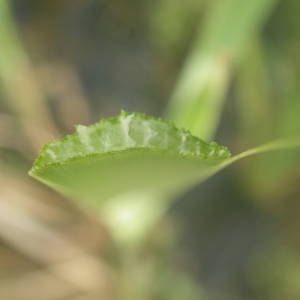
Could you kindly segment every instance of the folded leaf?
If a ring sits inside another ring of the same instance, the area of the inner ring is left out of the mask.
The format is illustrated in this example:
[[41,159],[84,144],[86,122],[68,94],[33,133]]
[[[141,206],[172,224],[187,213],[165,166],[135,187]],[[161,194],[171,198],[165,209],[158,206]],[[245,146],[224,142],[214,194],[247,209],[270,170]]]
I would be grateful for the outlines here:
[[140,114],[122,112],[118,117],[106,119],[88,127],[79,125],[76,132],[60,140],[50,142],[43,147],[31,170],[30,175],[65,194],[92,204],[110,221],[114,219],[124,219],[128,223],[129,218],[141,214],[147,223],[151,223],[165,208],[168,201],[193,185],[205,179],[217,170],[218,166],[229,158],[230,154],[227,148],[219,145],[214,142],[206,143],[200,139],[191,135],[188,131],[176,128],[172,123]]
[[300,141],[299,137],[272,142],[246,151],[231,157],[228,149],[213,142],[207,143],[192,135],[186,130],[176,128],[172,123],[140,114],[122,112],[118,117],[106,119],[87,127],[81,125],[77,126],[77,132],[60,140],[50,142],[44,146],[30,171],[30,175],[59,191],[74,198],[84,201],[95,207],[110,227],[114,235],[126,241],[140,237],[167,209],[171,200],[181,193],[239,159],[252,155],[275,150],[295,147],[300,148]]

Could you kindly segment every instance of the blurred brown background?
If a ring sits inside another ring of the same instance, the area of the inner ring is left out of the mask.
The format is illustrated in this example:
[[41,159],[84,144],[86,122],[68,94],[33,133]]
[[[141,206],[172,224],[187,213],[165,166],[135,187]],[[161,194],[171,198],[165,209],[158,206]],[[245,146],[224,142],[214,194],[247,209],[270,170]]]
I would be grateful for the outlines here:
[[[27,173],[37,152],[44,142],[72,132],[75,124],[89,124],[101,118],[118,114],[120,110],[137,111],[159,116],[164,113],[167,103],[198,32],[204,29],[210,12],[218,1],[172,0],[139,1],[135,0],[60,0],[44,1],[0,0],[0,300],[50,300],[141,299],[145,300],[184,299],[273,299],[300,299],[300,224],[299,220],[300,196],[300,165],[299,152],[289,151],[251,159],[241,163],[216,176],[176,201],[169,213],[153,232],[137,257],[132,258],[125,250],[116,247],[104,225],[92,212],[53,192],[28,177]],[[254,35],[237,61],[233,61],[224,98],[225,104],[216,139],[230,147],[235,152],[271,139],[299,134],[300,126],[300,17],[300,2],[296,0],[275,1]]]

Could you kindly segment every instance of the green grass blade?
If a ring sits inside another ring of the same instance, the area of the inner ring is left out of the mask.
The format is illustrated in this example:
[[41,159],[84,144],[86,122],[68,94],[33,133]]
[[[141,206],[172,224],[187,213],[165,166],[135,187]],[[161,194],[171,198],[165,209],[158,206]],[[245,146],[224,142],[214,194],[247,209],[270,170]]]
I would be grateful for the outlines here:
[[225,95],[229,84],[231,69],[243,53],[247,44],[253,37],[258,32],[272,8],[277,1],[275,0],[254,0],[250,1],[230,0],[221,0],[216,3],[204,27],[204,31],[199,35],[189,56],[173,93],[167,112],[168,118],[174,120],[178,125],[188,129],[195,135],[208,140],[212,138],[218,125]]

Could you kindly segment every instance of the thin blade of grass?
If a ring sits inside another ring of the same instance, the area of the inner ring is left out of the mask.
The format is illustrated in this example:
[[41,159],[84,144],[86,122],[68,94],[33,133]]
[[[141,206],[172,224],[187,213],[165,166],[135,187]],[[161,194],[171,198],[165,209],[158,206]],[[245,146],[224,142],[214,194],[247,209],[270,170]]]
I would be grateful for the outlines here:
[[171,97],[167,113],[168,117],[173,120],[180,126],[187,128],[195,135],[209,141],[213,137],[219,122],[225,96],[229,85],[230,75],[232,68],[244,52],[246,45],[260,30],[277,1],[275,0],[254,0],[250,1],[230,0],[223,0],[217,2],[213,7],[203,31],[196,38],[195,44],[185,64],[174,91]]

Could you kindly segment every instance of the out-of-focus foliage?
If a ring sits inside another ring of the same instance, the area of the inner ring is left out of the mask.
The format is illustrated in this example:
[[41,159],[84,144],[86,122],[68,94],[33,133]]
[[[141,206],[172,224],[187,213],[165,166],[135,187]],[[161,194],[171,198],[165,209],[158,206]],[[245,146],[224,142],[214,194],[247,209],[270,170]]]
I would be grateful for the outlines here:
[[249,279],[253,288],[263,290],[261,297],[269,299],[297,299],[300,294],[299,283],[300,285],[300,273],[299,254],[295,250],[280,244],[279,241],[272,241],[258,252],[254,254],[249,267]]
[[193,47],[189,56],[186,61],[173,93],[168,111],[169,116],[176,121],[179,125],[184,126],[190,130],[193,134],[198,135],[205,139],[210,139],[215,133],[220,117],[226,92],[228,89],[232,66],[236,66],[243,54],[247,45],[259,30],[269,14],[276,1],[272,0],[263,0],[243,2],[239,0],[229,0],[227,1],[215,1],[208,13],[207,20],[203,25],[200,32],[197,32]]
[[[72,131],[75,123],[87,124],[106,116],[117,114],[122,109],[158,115],[166,110],[166,104],[175,89],[196,40],[202,40],[208,24],[213,26],[224,19],[224,26],[218,25],[224,31],[229,23],[238,32],[242,27],[234,23],[244,8],[256,3],[258,15],[263,15],[252,35],[236,37],[249,39],[237,64],[230,66],[231,74],[225,74],[226,87],[219,99],[224,109],[221,119],[207,117],[213,124],[220,123],[216,138],[237,152],[269,140],[300,134],[300,120],[300,37],[300,2],[296,0],[269,1],[264,11],[258,8],[265,1],[209,0],[194,1],[164,0],[147,1],[101,0],[78,1],[60,0],[42,1],[0,0],[0,289],[0,298],[12,300],[43,300],[144,299],[148,300],[189,299],[225,299],[250,300],[299,299],[299,279],[300,225],[299,221],[300,195],[299,153],[292,151],[252,158],[214,178],[178,201],[173,210],[146,238],[142,248],[129,251],[117,248],[111,240],[109,233],[95,216],[31,181],[26,175],[39,146],[48,140]],[[211,19],[214,7],[230,5],[237,2],[232,12],[236,17],[224,17],[220,9],[218,19]],[[230,42],[227,35],[223,40],[211,35],[221,46]]]
[[[300,29],[300,23],[296,15],[291,12],[299,6],[295,1],[280,2],[277,11],[272,17],[269,24],[261,38],[257,40],[242,64],[240,70],[237,74],[237,87],[236,102],[239,108],[239,137],[241,145],[251,144],[264,141],[271,137],[275,138],[299,134],[300,127],[299,110],[300,106],[299,95],[299,81],[300,67],[297,53],[300,46],[300,40],[295,38]],[[299,175],[299,169],[292,154],[275,154],[266,158],[262,158],[260,163],[255,167],[248,166],[246,174],[248,184],[253,181],[252,192],[260,188],[260,193],[271,199],[277,197],[282,198],[283,194],[287,192],[288,181]]]

